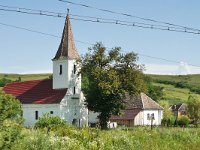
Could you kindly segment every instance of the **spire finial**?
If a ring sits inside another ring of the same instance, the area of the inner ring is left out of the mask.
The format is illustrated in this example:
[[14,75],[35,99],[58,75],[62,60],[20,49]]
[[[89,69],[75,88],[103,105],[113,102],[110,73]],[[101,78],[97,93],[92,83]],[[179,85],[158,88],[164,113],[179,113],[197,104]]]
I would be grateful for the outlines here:
[[69,16],[69,7],[67,10],[67,16]]

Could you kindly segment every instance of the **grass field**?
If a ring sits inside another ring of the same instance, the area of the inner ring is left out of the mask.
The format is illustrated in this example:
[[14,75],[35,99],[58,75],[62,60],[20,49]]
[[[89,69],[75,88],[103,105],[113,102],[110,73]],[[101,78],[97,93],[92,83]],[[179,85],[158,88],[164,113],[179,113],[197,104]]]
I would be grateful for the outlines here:
[[[162,99],[168,101],[170,105],[171,104],[174,104],[187,102],[189,96],[191,95],[195,95],[200,98],[200,94],[198,94],[194,91],[192,89],[194,88],[198,90],[200,90],[200,75],[147,75],[152,79],[153,85],[162,87],[164,88],[163,91],[164,95]],[[178,82],[184,85],[184,87],[179,88],[176,86]]]
[[[9,134],[6,134],[6,139],[0,139],[0,148],[2,148],[1,145],[6,144],[10,149],[21,150],[31,149],[32,150],[55,150],[59,149],[64,150],[177,150],[198,150],[200,143],[200,128],[172,128],[156,127],[151,130],[150,127],[142,127],[124,128],[120,128],[108,130],[103,130],[92,128],[86,128],[78,129],[74,127],[64,126],[60,126],[53,128],[47,133],[47,130],[45,129],[20,128],[13,125],[9,125],[5,131],[9,131]],[[17,134],[12,142],[5,140],[10,138],[17,130]],[[0,134],[6,132],[0,129]]]
[[6,78],[11,80],[14,81],[19,79],[19,77],[21,77],[21,81],[34,80],[46,79],[50,77],[49,76],[52,74],[0,74],[0,80],[2,78]]
[[161,80],[166,81],[180,82],[184,82],[188,84],[188,85],[200,87],[200,74],[196,74],[192,75],[147,75],[149,76],[155,81]]

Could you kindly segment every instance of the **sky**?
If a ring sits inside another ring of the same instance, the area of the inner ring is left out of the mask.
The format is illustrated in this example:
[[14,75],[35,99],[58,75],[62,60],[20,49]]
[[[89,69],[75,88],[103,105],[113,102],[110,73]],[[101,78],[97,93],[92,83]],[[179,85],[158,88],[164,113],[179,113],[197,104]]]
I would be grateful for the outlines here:
[[[81,55],[85,54],[91,45],[77,42],[80,41],[91,43],[102,42],[105,46],[110,48],[120,46],[124,52],[129,52],[133,51],[136,53],[176,61],[177,63],[170,62],[139,55],[139,59],[138,64],[144,64],[145,68],[144,72],[152,74],[200,74],[200,67],[190,66],[190,64],[200,66],[199,52],[200,48],[200,35],[148,29],[110,24],[103,24],[71,20],[71,22],[77,49]],[[43,35],[5,26],[0,24],[0,73],[47,73],[52,72],[52,59],[56,53],[60,42],[60,38]],[[185,0],[169,0],[165,1],[161,0],[155,0],[151,1],[147,0],[125,0],[127,1],[111,0],[108,1],[104,0],[99,1],[91,0],[73,0],[73,2],[85,4],[100,8],[112,10],[117,12],[121,12],[137,16],[171,23],[194,28],[200,29],[200,21],[199,17],[200,11],[200,1],[196,0],[191,1]],[[68,7],[70,10],[70,14],[90,16],[120,20],[142,22],[144,21],[138,19],[99,11],[61,2],[57,0],[0,0],[0,5],[12,6],[66,13]],[[30,29],[54,35],[61,36],[64,24],[65,18],[50,17],[44,16],[25,14],[13,12],[7,12],[0,10],[0,23],[7,24]]]

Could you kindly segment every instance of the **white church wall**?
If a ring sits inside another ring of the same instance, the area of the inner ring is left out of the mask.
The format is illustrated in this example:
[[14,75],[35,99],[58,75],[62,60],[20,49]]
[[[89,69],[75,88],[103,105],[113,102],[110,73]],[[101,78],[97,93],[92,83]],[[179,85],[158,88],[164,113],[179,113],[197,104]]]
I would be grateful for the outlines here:
[[[58,89],[67,88],[69,87],[68,72],[67,70],[68,64],[67,60],[54,60],[53,63],[53,89]],[[62,74],[60,74],[60,65],[62,65]]]
[[[32,126],[38,121],[39,117],[43,116],[43,114],[52,112],[54,113],[50,115],[56,116],[60,116],[60,104],[24,104],[22,105],[23,113],[23,117],[25,120],[24,125],[27,126]],[[36,119],[36,111],[38,111],[38,119]]]
[[60,104],[61,116],[61,118],[68,122],[68,123],[72,124],[73,120],[76,120],[76,126],[79,127],[87,126],[88,124],[88,110],[85,105],[84,98],[83,94],[81,93],[79,94],[74,94],[76,95],[71,94],[67,94],[63,99]]

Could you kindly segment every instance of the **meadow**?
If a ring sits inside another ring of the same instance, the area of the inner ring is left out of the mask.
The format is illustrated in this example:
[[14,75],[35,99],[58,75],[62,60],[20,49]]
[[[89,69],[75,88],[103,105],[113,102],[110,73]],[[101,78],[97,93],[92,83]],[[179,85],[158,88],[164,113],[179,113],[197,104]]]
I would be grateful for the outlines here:
[[4,149],[25,150],[27,149],[32,150],[52,150],[56,149],[63,150],[123,150],[172,150],[176,149],[185,150],[198,150],[200,143],[200,128],[177,128],[154,127],[152,131],[149,127],[135,127],[129,128],[121,127],[114,129],[105,130],[101,130],[96,128],[84,128],[80,129],[73,127],[69,125],[65,125],[61,127],[52,128],[48,133],[46,128],[43,129],[25,128],[13,123],[5,123],[6,130],[0,130],[0,149]]
[[37,80],[49,78],[49,76],[52,74],[0,74],[0,79],[5,78],[10,80],[15,81],[19,79],[20,76],[21,80],[22,81],[33,80]]

